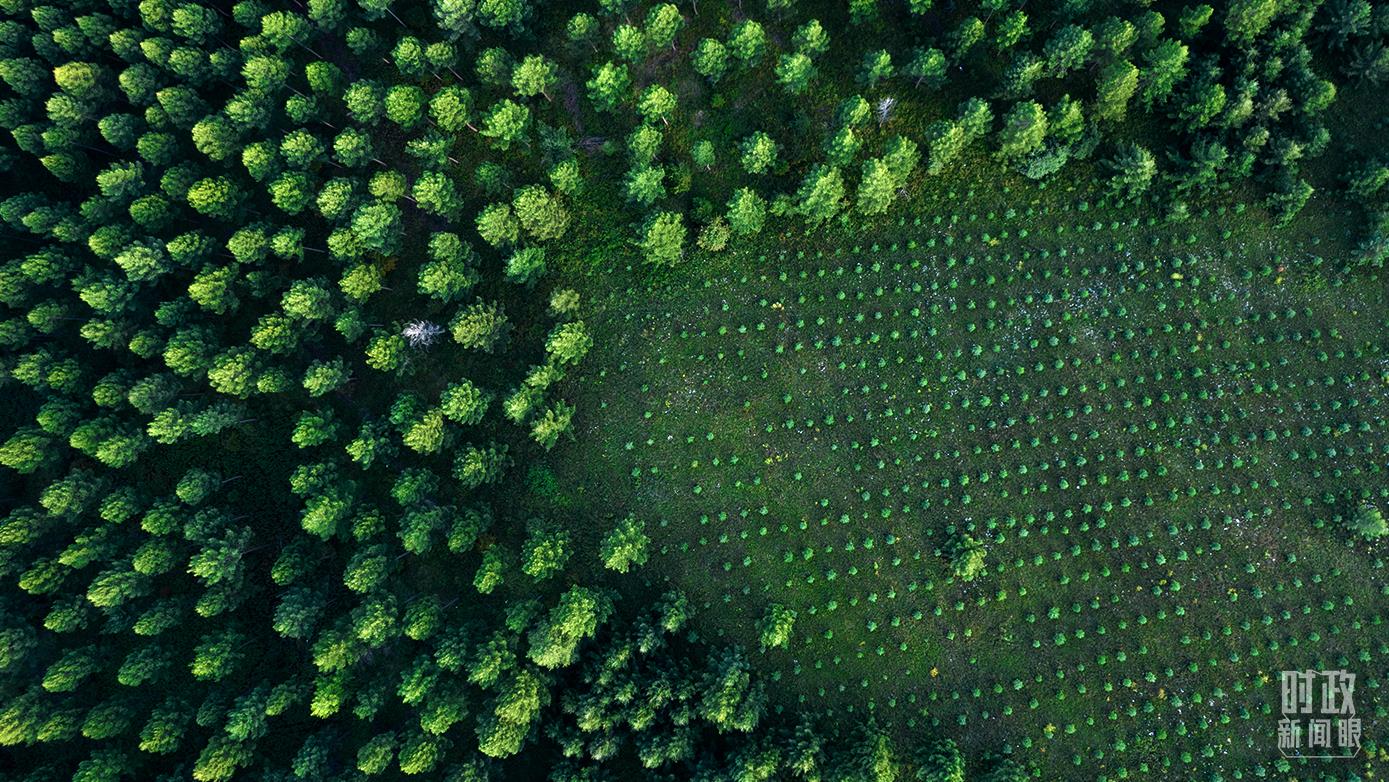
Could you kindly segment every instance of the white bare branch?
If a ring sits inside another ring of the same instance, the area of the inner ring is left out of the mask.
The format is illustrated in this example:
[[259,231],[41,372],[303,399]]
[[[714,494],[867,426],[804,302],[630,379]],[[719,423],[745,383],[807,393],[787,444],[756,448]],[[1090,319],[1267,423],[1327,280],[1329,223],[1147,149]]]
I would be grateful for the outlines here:
[[446,332],[442,327],[432,322],[423,320],[415,320],[406,324],[401,334],[412,348],[427,348],[440,336]]

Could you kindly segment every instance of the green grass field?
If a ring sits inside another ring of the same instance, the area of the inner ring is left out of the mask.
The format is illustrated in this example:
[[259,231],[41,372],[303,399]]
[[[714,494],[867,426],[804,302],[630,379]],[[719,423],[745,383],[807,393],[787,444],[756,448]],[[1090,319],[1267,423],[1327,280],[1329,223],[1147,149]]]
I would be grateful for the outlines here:
[[[680,586],[702,603],[698,630],[758,648],[758,621],[773,602],[798,612],[790,648],[763,652],[782,709],[828,708],[850,723],[868,716],[904,732],[931,725],[981,756],[1007,746],[1030,748],[1045,777],[1184,779],[1192,770],[1275,773],[1279,670],[1312,667],[1357,669],[1367,737],[1383,724],[1386,703],[1376,691],[1387,667],[1383,559],[1353,553],[1343,520],[1364,501],[1386,496],[1381,466],[1389,453],[1384,402],[1389,384],[1383,281],[1366,277],[1349,286],[1332,268],[1342,240],[1332,223],[1268,236],[1260,215],[1225,209],[1176,226],[1069,194],[1024,187],[1015,192],[938,194],[875,235],[782,237],[783,246],[735,252],[732,273],[700,271],[648,284],[640,274],[591,270],[588,306],[597,348],[577,390],[588,457],[558,460],[561,483],[575,485],[575,504],[595,514],[634,513],[648,520],[659,551],[644,571],[653,588]],[[953,577],[942,548],[961,532],[985,543],[987,572],[967,584]]]

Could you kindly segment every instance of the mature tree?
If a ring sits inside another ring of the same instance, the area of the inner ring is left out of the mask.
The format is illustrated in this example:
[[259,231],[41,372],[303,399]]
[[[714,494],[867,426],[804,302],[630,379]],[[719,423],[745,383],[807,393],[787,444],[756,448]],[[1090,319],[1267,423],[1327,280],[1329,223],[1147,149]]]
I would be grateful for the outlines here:
[[792,637],[794,623],[797,617],[796,611],[780,604],[773,603],[769,605],[759,625],[759,630],[762,648],[766,649],[782,647],[788,647]]
[[561,596],[559,603],[531,631],[528,638],[529,645],[528,658],[542,668],[552,669],[570,665],[577,659],[578,644],[593,636],[612,611],[611,601],[589,588],[574,586]]
[[1109,182],[1110,191],[1122,200],[1131,201],[1137,200],[1147,191],[1154,179],[1157,169],[1155,159],[1147,149],[1137,144],[1121,144],[1114,156],[1104,162],[1112,173]]
[[515,251],[507,259],[504,272],[507,280],[518,284],[527,285],[533,284],[544,272],[546,268],[544,247],[527,247]]
[[474,266],[476,257],[474,250],[453,233],[436,233],[431,235],[428,246],[428,256],[430,260],[421,266],[418,275],[418,290],[423,294],[445,302],[452,301],[470,290],[478,281],[478,274]]
[[571,43],[577,46],[586,45],[596,50],[600,26],[597,19],[588,13],[580,12],[571,17],[566,26],[566,36]]
[[987,135],[992,129],[994,117],[992,109],[988,102],[977,98],[966,99],[960,106],[958,120],[966,135],[966,143]]
[[561,571],[572,555],[571,538],[568,532],[562,525],[544,522],[538,519],[532,519],[527,525],[527,535],[522,548],[522,572],[538,581],[552,577]]
[[697,142],[691,146],[691,159],[698,166],[707,170],[712,170],[716,162],[716,157],[714,144],[709,140],[705,139]]
[[744,236],[754,235],[760,231],[765,221],[767,206],[765,200],[750,188],[744,187],[734,192],[727,205],[727,217],[729,225],[734,233]]
[[684,247],[687,231],[682,216],[675,212],[666,211],[651,215],[643,226],[639,244],[647,261],[658,264],[672,264],[680,260],[684,254]]
[[491,395],[479,388],[466,378],[446,387],[440,399],[440,409],[448,419],[462,425],[474,425],[481,421],[491,401]]
[[760,24],[752,20],[745,20],[736,24],[730,33],[728,43],[729,50],[746,69],[755,66],[761,59],[766,50],[767,42],[765,31]]
[[413,85],[394,85],[387,90],[385,98],[385,113],[388,120],[407,130],[414,128],[426,117],[427,101],[422,89]]
[[495,203],[487,206],[478,214],[475,225],[478,233],[488,244],[497,247],[514,243],[519,239],[520,224],[510,205],[502,203]]
[[557,192],[571,196],[578,195],[582,187],[582,175],[578,161],[572,157],[558,162],[551,167],[548,173],[551,182]]
[[968,138],[963,127],[960,123],[947,120],[938,120],[927,126],[925,132],[928,154],[927,174],[938,174],[944,171],[946,166],[959,157],[968,142]]
[[1007,69],[1003,74],[1001,96],[1005,98],[1016,99],[1027,96],[1032,92],[1034,83],[1043,76],[1045,64],[1043,60],[1030,52],[1020,52],[1014,56]]
[[743,139],[739,146],[741,154],[740,161],[744,170],[751,174],[760,174],[769,171],[776,163],[778,152],[778,147],[775,141],[766,133],[762,131],[757,131]]
[[807,56],[813,58],[825,53],[829,49],[830,39],[818,19],[811,19],[798,27],[792,39],[794,50]]
[[1094,33],[1096,46],[1105,57],[1110,58],[1123,57],[1138,39],[1138,30],[1132,22],[1112,16],[1106,19],[1096,27]]
[[638,63],[645,57],[647,44],[644,34],[639,28],[629,24],[618,25],[613,32],[611,43],[614,53],[622,60],[632,63]]
[[695,70],[706,78],[712,83],[717,83],[727,72],[729,65],[729,55],[727,47],[720,41],[710,38],[703,38],[691,54],[691,61]]
[[524,21],[530,10],[528,3],[524,0],[479,0],[477,7],[477,19],[484,26],[496,29],[508,28],[514,31],[518,31],[522,28]]
[[1001,53],[1013,48],[1024,38],[1029,34],[1028,17],[1021,8],[1013,10],[999,18],[990,42],[995,50]]
[[351,226],[354,236],[366,248],[382,254],[391,254],[396,250],[402,237],[401,211],[395,204],[378,201],[373,201],[356,209],[352,216]]
[[660,130],[648,123],[642,123],[627,138],[626,144],[634,165],[647,165],[652,163],[660,152],[664,137]]
[[531,121],[530,110],[509,100],[502,100],[493,106],[484,119],[481,135],[493,139],[498,148],[507,150],[512,144],[525,141]]
[[815,67],[809,56],[799,53],[781,55],[775,70],[778,83],[791,95],[800,95],[806,91],[815,73]]
[[701,249],[711,252],[718,252],[725,249],[732,233],[727,221],[721,216],[716,215],[702,228],[696,243]]
[[856,156],[861,145],[861,141],[855,133],[852,127],[844,126],[825,139],[825,154],[827,163],[834,166],[848,166]]
[[1315,192],[1315,188],[1305,180],[1285,172],[1276,185],[1274,190],[1269,196],[1269,205],[1274,213],[1279,225],[1287,225],[1298,213]]
[[1224,24],[1228,40],[1237,45],[1249,45],[1269,27],[1275,17],[1280,13],[1283,5],[1276,0],[1232,0],[1226,8]]
[[1061,28],[1049,38],[1043,48],[1049,75],[1056,77],[1062,77],[1086,64],[1094,47],[1093,34],[1088,30],[1073,23]]
[[881,214],[888,210],[897,195],[897,174],[882,159],[874,157],[864,161],[863,171],[858,179],[858,191],[856,205],[861,214]]
[[457,85],[449,85],[436,92],[429,100],[429,115],[440,128],[451,133],[459,133],[465,128],[478,133],[478,130],[473,124],[475,104],[470,90]]
[[943,52],[938,49],[932,48],[922,49],[918,48],[913,50],[904,70],[905,74],[914,79],[917,87],[925,85],[936,89],[944,83],[947,64],[947,60]]
[[415,182],[412,188],[412,195],[418,207],[428,213],[451,219],[455,217],[462,209],[463,201],[452,178],[442,172],[436,171],[425,171]]
[[661,85],[652,84],[642,91],[638,99],[638,110],[647,123],[652,122],[659,119],[663,124],[668,125],[671,116],[677,107],[677,101],[675,95]]
[[612,111],[629,96],[631,81],[627,66],[608,62],[594,68],[593,75],[586,84],[588,96],[599,111]]
[[958,64],[978,44],[985,38],[985,24],[975,16],[967,16],[958,23],[947,35],[947,46],[950,58]]
[[844,208],[846,189],[842,174],[837,167],[821,165],[816,165],[805,177],[795,196],[796,212],[813,225],[820,225],[834,217]]
[[482,561],[475,574],[473,585],[480,594],[489,594],[504,582],[507,566],[503,551],[500,546],[494,545],[483,552]]
[[890,53],[885,48],[865,53],[861,64],[858,76],[859,83],[870,88],[895,75]]
[[967,534],[963,534],[949,545],[949,556],[952,572],[957,579],[967,582],[971,581],[984,572],[985,566],[984,562],[986,551],[983,544]]
[[750,674],[750,666],[743,652],[736,647],[728,647],[719,655],[711,659],[707,669],[699,684],[697,713],[721,731],[749,732],[755,729],[765,709],[766,695],[760,684],[755,682]]
[[651,8],[646,17],[644,28],[644,36],[648,45],[655,49],[675,48],[675,38],[685,25],[685,20],[676,5],[669,3],[662,3]]
[[999,131],[999,155],[1005,159],[1016,162],[1041,149],[1046,136],[1048,125],[1047,116],[1041,105],[1034,101],[1017,102],[1004,117],[1003,126]]
[[242,196],[241,191],[232,180],[224,176],[199,179],[187,189],[186,197],[188,204],[196,211],[202,215],[225,221],[232,221],[236,216]]
[[575,410],[574,406],[564,402],[557,402],[542,411],[532,424],[531,431],[532,438],[546,450],[550,450],[557,444],[559,437],[569,431]]
[[1225,86],[1210,78],[1199,78],[1190,86],[1174,108],[1177,117],[1183,121],[1189,131],[1195,132],[1212,125],[1226,108],[1228,97]]
[[1139,71],[1134,65],[1126,60],[1117,60],[1104,67],[1099,74],[1098,93],[1094,114],[1097,119],[1113,121],[1122,121],[1125,117],[1129,101],[1137,90],[1139,83]]
[[558,81],[558,68],[554,63],[542,55],[532,54],[523,59],[512,72],[511,83],[518,95],[525,97],[543,96],[547,101],[551,100],[550,92]]
[[915,760],[919,771],[918,778],[932,782],[965,782],[965,763],[961,751],[952,739],[940,739],[920,747]]
[[1003,759],[978,778],[980,782],[1026,782],[1030,777],[1028,771],[1015,761],[1010,759]]
[[560,238],[566,232],[571,220],[569,212],[559,197],[548,192],[543,186],[531,185],[517,190],[512,204],[517,221],[528,236],[538,241],[546,241]]
[[340,358],[336,358],[330,361],[315,361],[306,369],[303,378],[303,385],[311,397],[321,396],[341,388],[349,382],[351,374],[344,361]]
[[1379,86],[1389,83],[1389,46],[1373,43],[1367,43],[1356,47],[1352,53],[1351,59],[1345,65],[1345,73],[1359,82]]
[[1187,45],[1172,39],[1164,39],[1147,51],[1144,56],[1145,67],[1142,72],[1139,89],[1139,101],[1145,108],[1166,103],[1173,90],[1186,76],[1189,51]]
[[1365,504],[1359,508],[1351,522],[1351,528],[1362,537],[1368,540],[1376,540],[1389,534],[1389,525],[1380,509],[1374,505]]
[[[507,446],[490,442],[486,447],[468,446],[459,453],[454,462],[454,476],[465,489],[474,488],[500,480],[511,462],[508,452]],[[451,535],[450,549],[458,550]]]
[[479,301],[461,309],[450,325],[451,332],[456,342],[466,348],[481,350],[490,353],[496,349],[509,332],[509,322],[499,306],[493,303]]
[[1389,192],[1389,164],[1374,160],[1364,161],[1361,166],[1345,174],[1347,192],[1355,199],[1367,205],[1373,203],[1377,193]]

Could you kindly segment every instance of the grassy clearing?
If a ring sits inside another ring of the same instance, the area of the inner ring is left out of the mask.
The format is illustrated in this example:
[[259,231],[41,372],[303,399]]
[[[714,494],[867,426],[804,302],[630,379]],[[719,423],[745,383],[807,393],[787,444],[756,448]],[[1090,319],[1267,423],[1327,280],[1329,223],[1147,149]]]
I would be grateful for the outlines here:
[[[1386,372],[1384,285],[1376,278],[1344,278],[1334,269],[1341,240],[1325,225],[1308,223],[1270,239],[1258,215],[1226,209],[1177,226],[1069,193],[1028,190],[938,195],[872,235],[788,242],[782,249],[742,249],[725,269],[675,272],[654,283],[642,272],[592,272],[588,306],[598,345],[577,391],[585,416],[577,436],[602,457],[562,462],[557,470],[583,508],[640,514],[649,520],[659,551],[645,571],[653,589],[680,586],[702,603],[701,631],[757,647],[757,622],[772,602],[798,611],[793,643],[760,658],[778,680],[779,706],[911,728],[933,726],[981,753],[1029,749],[1047,775],[1166,778],[1196,767],[1228,773],[1276,769],[1277,670],[1344,666],[1362,674],[1360,710],[1371,740],[1388,704],[1376,693],[1386,667],[1382,557],[1350,539],[1340,520],[1364,501],[1384,503]],[[941,551],[961,532],[986,543],[987,573],[967,584],[954,579]]]

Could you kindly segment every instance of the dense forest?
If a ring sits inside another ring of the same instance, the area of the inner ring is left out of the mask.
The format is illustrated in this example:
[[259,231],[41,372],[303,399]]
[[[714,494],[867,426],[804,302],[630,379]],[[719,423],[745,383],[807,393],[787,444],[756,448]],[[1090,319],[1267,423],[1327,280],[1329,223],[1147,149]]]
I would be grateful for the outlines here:
[[[865,780],[1374,779],[1389,767],[1387,663],[1389,400],[1389,5],[1362,0],[1235,0],[1218,6],[1157,0],[768,0],[560,3],[531,0],[0,0],[0,465],[0,778],[17,782],[447,780]],[[1321,763],[1278,753],[1278,670],[1355,670],[1364,747],[1355,760]]]

